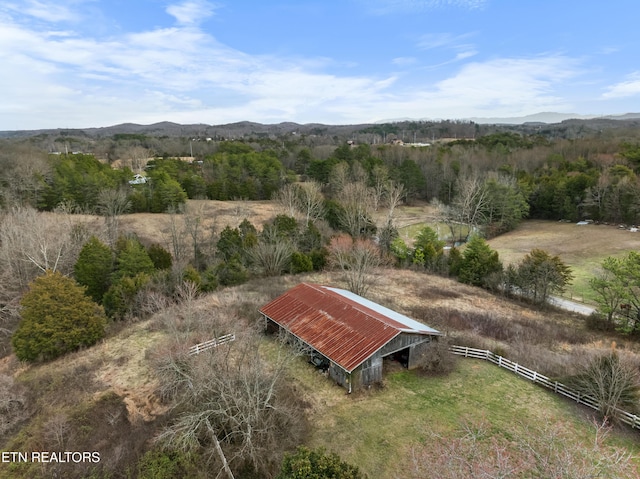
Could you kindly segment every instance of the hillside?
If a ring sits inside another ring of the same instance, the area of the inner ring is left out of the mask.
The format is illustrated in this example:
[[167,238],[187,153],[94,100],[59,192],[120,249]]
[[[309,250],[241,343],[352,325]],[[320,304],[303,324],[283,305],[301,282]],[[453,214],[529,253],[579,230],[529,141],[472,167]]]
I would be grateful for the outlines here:
[[[340,273],[326,273],[255,280],[238,287],[224,289],[161,311],[141,323],[114,325],[107,339],[96,346],[46,364],[25,366],[8,357],[0,364],[2,383],[20,407],[15,409],[12,423],[0,438],[4,451],[88,450],[101,452],[100,470],[117,471],[115,478],[136,467],[136,463],[172,415],[158,392],[157,364],[165,355],[178,353],[196,342],[211,338],[213,331],[234,332],[240,336],[233,347],[241,348],[243,334],[256,324],[258,307],[298,282],[307,281],[344,286]],[[446,377],[421,377],[389,365],[384,388],[346,397],[343,390],[322,377],[301,358],[292,365],[288,373],[303,404],[308,424],[307,443],[334,450],[378,479],[397,477],[397,466],[410,467],[410,457],[432,432],[454,440],[462,417],[482,417],[501,438],[513,433],[512,427],[536,430],[541,422],[562,424],[563,430],[579,448],[589,447],[583,438],[591,435],[589,415],[565,401],[489,365],[460,360],[455,372]],[[567,373],[593,351],[607,351],[611,342],[586,332],[582,320],[557,312],[540,313],[454,281],[415,272],[390,269],[379,275],[369,297],[448,333],[456,342],[501,349],[503,353],[535,369]],[[1,464],[0,477],[45,477],[41,464]],[[46,477],[55,470],[69,477],[84,477],[91,465],[57,465],[47,468]],[[638,453],[634,434],[621,430],[610,443]],[[636,344],[619,341],[618,350],[635,357]],[[270,338],[260,347],[268,353],[274,345]]]

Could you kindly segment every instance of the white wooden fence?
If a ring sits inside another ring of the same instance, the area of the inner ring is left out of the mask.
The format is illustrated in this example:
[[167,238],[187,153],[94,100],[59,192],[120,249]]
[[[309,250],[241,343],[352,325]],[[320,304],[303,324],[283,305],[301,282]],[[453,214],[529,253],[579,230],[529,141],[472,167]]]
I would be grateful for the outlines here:
[[235,334],[233,333],[231,334],[227,334],[195,345],[189,348],[188,354],[191,355],[199,354],[199,353],[218,346],[218,345],[233,341],[236,339]]
[[[529,369],[494,353],[488,350],[483,350],[459,346],[450,346],[450,352],[454,354],[470,358],[480,359],[489,361],[518,375],[552,390],[556,393],[596,410],[601,410],[597,401],[593,396],[582,394],[569,388],[563,384],[557,381],[552,381],[547,377],[535,371]],[[615,407],[616,419],[634,428],[640,428],[640,417],[617,408]]]

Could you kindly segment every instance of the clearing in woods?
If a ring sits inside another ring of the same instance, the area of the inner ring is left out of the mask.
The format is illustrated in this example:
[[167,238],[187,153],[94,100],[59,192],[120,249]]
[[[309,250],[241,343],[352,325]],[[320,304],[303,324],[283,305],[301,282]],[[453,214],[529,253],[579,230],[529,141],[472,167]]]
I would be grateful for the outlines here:
[[569,223],[539,220],[528,220],[519,225],[515,230],[492,239],[488,242],[499,254],[504,264],[516,263],[534,248],[542,249],[559,257],[572,268],[575,278],[565,294],[579,301],[591,302],[593,297],[588,284],[589,279],[597,274],[602,260],[609,256],[622,256],[630,251],[640,249],[640,233],[634,232],[609,225],[597,225],[593,224],[581,225]]

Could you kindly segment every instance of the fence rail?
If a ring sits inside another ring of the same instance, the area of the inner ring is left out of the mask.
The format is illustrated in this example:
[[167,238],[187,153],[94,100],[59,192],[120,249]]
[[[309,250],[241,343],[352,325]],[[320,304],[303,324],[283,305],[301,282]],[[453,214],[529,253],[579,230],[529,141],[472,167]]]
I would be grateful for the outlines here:
[[[451,353],[465,357],[485,360],[497,365],[531,381],[552,390],[556,393],[596,410],[600,410],[600,404],[593,396],[582,394],[557,381],[553,381],[541,374],[501,356],[494,354],[492,351],[452,345],[449,349]],[[634,428],[640,428],[640,417],[625,411],[618,408],[614,408],[616,419]]]
[[230,342],[235,340],[236,338],[234,333],[231,333],[195,345],[189,348],[188,354],[191,355],[199,354],[199,353],[216,347],[222,344]]

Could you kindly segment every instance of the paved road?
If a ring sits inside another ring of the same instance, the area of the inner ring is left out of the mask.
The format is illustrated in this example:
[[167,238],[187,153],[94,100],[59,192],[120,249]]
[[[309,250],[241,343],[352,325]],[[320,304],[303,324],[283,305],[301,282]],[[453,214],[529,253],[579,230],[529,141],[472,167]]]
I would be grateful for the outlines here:
[[588,316],[595,312],[597,310],[590,306],[579,303],[562,298],[553,296],[549,298],[549,303],[562,309],[569,311],[576,312],[583,315]]

